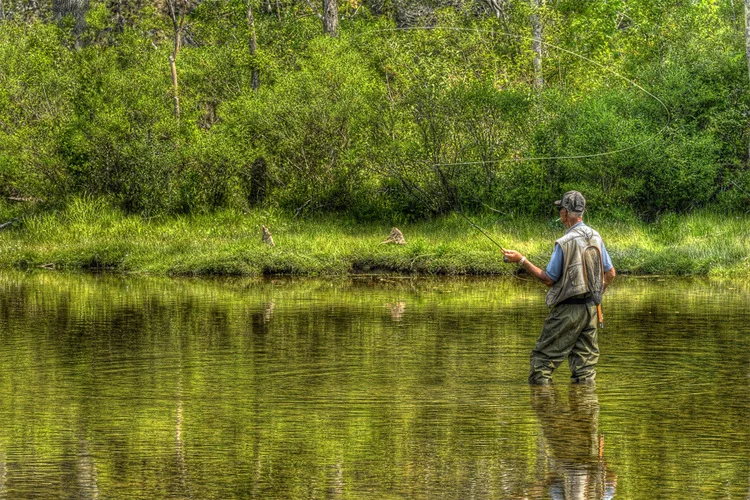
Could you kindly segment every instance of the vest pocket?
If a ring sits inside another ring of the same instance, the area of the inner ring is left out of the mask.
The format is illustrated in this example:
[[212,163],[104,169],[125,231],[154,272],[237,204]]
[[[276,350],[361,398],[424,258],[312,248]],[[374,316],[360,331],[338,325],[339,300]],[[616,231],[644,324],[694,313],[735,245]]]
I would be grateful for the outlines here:
[[567,284],[566,288],[577,288],[585,285],[583,278],[582,266],[580,262],[578,263],[573,263],[569,264],[566,273],[566,278]]

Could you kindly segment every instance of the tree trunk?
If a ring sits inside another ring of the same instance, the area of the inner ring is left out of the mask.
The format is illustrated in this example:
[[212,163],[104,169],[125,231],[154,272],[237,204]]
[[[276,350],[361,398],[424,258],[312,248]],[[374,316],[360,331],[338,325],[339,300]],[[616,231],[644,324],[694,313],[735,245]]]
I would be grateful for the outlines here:
[[174,45],[173,52],[169,57],[169,61],[173,87],[173,92],[174,112],[175,116],[179,121],[180,115],[179,93],[177,71],[176,64],[176,60],[181,47],[181,35],[183,27],[185,14],[184,10],[177,12],[175,0],[167,0],[167,6],[169,10],[169,14],[173,24],[173,29]]
[[75,21],[73,32],[75,36],[75,46],[77,49],[81,46],[80,38],[86,27],[86,22],[85,17],[89,7],[89,0],[53,0],[52,5],[53,12],[56,18],[60,20],[69,15],[72,16]]
[[332,37],[336,37],[338,33],[338,24],[339,20],[338,15],[338,9],[337,0],[324,0],[323,24],[324,32]]
[[250,189],[248,194],[248,198],[252,206],[259,206],[263,204],[266,198],[268,187],[268,183],[267,164],[265,158],[259,156],[253,163],[251,168]]
[[251,87],[253,91],[257,90],[260,86],[259,73],[259,69],[255,60],[255,56],[257,51],[257,38],[254,21],[254,17],[250,0],[248,2],[247,18],[251,33],[249,44],[249,48],[251,56],[253,59],[253,65],[251,69]]
[[[531,20],[533,40],[532,43],[532,49],[534,53],[533,65],[534,69],[534,87],[539,90],[544,86],[543,67],[543,52],[542,33],[541,10],[544,5],[544,0],[532,0],[532,11]],[[747,2],[750,0],[744,0]]]
[[169,61],[172,79],[173,89],[173,95],[174,113],[176,118],[179,119],[180,117],[179,93],[178,90],[178,81],[176,65],[176,51],[169,55]]
[[174,36],[174,47],[173,52],[169,57],[169,61],[172,79],[173,89],[173,93],[174,113],[176,118],[180,119],[180,108],[179,97],[178,78],[176,64],[176,59],[181,46],[181,39],[180,30],[176,30]]
[[111,8],[114,14],[115,20],[115,25],[117,32],[121,33],[124,29],[125,21],[122,10],[122,0],[118,0],[112,3]]
[[486,0],[486,2],[491,9],[494,13],[497,19],[501,19],[503,12],[503,5],[502,0]]
[[[750,78],[750,0],[744,0],[745,20],[745,34],[746,55],[748,67],[748,74]],[[750,163],[750,141],[749,139],[748,148],[748,163]]]

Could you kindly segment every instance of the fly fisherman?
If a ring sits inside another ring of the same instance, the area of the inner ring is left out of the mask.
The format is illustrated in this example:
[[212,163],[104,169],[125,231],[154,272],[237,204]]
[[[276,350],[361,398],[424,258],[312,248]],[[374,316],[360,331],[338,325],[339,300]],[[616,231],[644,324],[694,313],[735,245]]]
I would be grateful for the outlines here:
[[566,233],[556,241],[553,253],[546,270],[538,268],[517,251],[503,250],[506,262],[519,263],[527,272],[541,281],[550,288],[546,297],[547,306],[551,308],[531,356],[530,384],[548,384],[552,382],[552,373],[567,356],[573,383],[592,383],[596,375],[595,367],[599,357],[597,330],[597,317],[601,323],[600,310],[601,297],[604,291],[615,278],[616,272],[599,233],[582,223],[582,215],[585,209],[585,199],[579,191],[570,191],[554,204],[559,211],[561,221],[567,228]]

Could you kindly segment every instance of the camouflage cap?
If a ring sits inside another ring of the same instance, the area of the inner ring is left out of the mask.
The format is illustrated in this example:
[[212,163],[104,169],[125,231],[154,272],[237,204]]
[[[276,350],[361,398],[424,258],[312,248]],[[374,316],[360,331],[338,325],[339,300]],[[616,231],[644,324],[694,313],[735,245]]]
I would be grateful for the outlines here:
[[562,199],[554,202],[555,207],[559,208],[564,208],[570,212],[581,213],[585,210],[585,199],[581,193],[577,191],[568,191],[563,195]]

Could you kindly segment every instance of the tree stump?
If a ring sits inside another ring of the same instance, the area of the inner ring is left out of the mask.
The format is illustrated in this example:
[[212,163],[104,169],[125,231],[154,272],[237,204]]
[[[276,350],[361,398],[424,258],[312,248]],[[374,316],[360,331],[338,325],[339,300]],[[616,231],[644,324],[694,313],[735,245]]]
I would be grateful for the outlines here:
[[404,245],[407,244],[401,231],[395,227],[393,227],[389,235],[382,243],[385,244],[395,244]]
[[262,243],[264,243],[270,246],[274,247],[275,245],[271,234],[269,230],[266,226],[262,225]]

